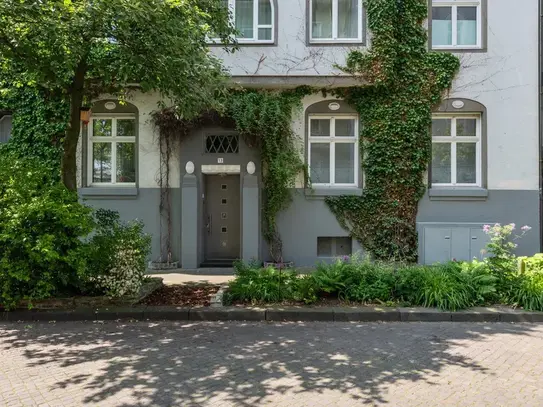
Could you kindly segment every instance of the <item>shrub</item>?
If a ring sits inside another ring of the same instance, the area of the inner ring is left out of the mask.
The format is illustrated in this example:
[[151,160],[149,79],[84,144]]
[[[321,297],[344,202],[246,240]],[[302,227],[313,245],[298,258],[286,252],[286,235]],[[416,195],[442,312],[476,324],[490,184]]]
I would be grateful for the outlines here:
[[90,293],[99,293],[115,298],[135,294],[139,291],[145,279],[146,265],[146,259],[151,250],[151,237],[143,232],[143,222],[135,221],[128,223],[121,223],[119,213],[112,211],[100,209],[95,212],[96,228],[94,236],[89,240],[86,250],[89,277],[85,292]]
[[317,269],[312,275],[316,291],[321,293],[325,293],[333,295],[337,295],[345,289],[345,278],[352,272],[353,264],[338,259],[334,264],[329,264],[321,263],[317,265]]
[[79,203],[77,194],[69,191],[59,182],[52,180],[49,176],[50,172],[34,160],[17,159],[8,155],[1,155],[0,163],[0,303],[9,308],[15,306],[22,299],[32,300],[43,299],[52,295],[73,291],[83,277],[85,269],[85,259],[81,254],[82,240],[92,229],[91,209]]
[[277,270],[271,267],[265,268],[261,268],[254,263],[250,264],[245,264],[237,261],[234,265],[234,271],[236,275],[236,279],[230,283],[230,299],[233,301],[238,301],[256,303],[268,302],[273,303],[288,300],[301,300],[298,290],[299,286],[297,273],[292,270]]
[[394,291],[397,275],[393,266],[382,263],[373,263],[367,259],[362,261],[353,261],[351,270],[345,277],[345,288],[341,294],[342,297],[350,301],[367,302],[389,302],[395,299]]
[[504,302],[528,310],[539,311],[543,311],[543,254],[537,254],[532,257],[526,257],[520,258],[520,268],[508,278],[509,284],[506,291],[503,296]]
[[455,311],[484,303],[489,296],[495,292],[496,278],[491,275],[484,263],[461,263],[451,262],[442,265],[426,266],[417,266],[407,267],[400,271],[396,290],[398,297],[412,304],[427,307],[435,307],[445,310]]

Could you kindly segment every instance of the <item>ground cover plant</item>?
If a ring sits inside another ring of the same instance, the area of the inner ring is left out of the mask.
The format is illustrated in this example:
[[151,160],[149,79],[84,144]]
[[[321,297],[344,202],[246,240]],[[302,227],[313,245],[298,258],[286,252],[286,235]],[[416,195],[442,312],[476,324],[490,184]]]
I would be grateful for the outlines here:
[[396,305],[431,307],[454,311],[472,307],[499,303],[529,310],[543,311],[543,253],[530,257],[517,258],[514,253],[518,240],[531,229],[527,226],[522,227],[518,235],[514,224],[502,225],[484,225],[484,231],[489,235],[489,242],[485,251],[489,256],[484,261],[476,260],[465,262],[454,261],[432,265],[418,265],[375,261],[367,257],[356,256],[339,258],[330,264],[324,263],[318,264],[315,271],[306,275],[299,274],[295,270],[279,271],[272,268],[262,268],[256,263],[249,264],[237,263],[235,267],[236,278],[229,286],[228,300],[255,304],[266,303],[295,302],[313,304],[331,298],[350,303]]

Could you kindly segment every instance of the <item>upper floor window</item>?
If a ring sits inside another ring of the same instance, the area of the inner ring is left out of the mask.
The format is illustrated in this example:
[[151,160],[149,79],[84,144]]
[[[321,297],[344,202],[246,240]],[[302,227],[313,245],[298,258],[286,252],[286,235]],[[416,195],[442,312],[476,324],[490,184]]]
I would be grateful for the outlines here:
[[134,116],[130,114],[102,115],[94,115],[89,125],[89,184],[93,185],[97,184],[102,185],[135,185],[136,179],[136,121]]
[[334,115],[334,116],[314,114],[309,116],[308,141],[308,163],[311,183],[316,186],[343,186],[354,187],[358,185],[358,165],[359,161],[358,142],[358,117],[354,115]]
[[311,23],[310,32],[310,43],[316,43],[343,42],[361,42],[363,33],[362,4],[362,0],[310,0],[310,19]]
[[431,181],[433,186],[481,186],[482,173],[481,166],[482,157],[481,136],[481,115],[439,115],[435,114],[432,121],[432,154]]
[[481,0],[468,0],[464,1],[448,0],[433,0],[432,7],[431,35],[432,39],[432,48],[437,49],[452,49],[456,48],[465,49],[474,49],[481,48],[482,40],[482,29]]
[[222,0],[223,4],[228,7],[234,20],[235,27],[239,32],[237,39],[239,43],[273,43],[275,39],[274,37],[275,19],[275,12],[274,5],[272,0]]
[[2,115],[4,116],[0,116],[0,144],[2,143],[6,143],[9,139],[11,137],[12,125],[12,116],[10,115]]

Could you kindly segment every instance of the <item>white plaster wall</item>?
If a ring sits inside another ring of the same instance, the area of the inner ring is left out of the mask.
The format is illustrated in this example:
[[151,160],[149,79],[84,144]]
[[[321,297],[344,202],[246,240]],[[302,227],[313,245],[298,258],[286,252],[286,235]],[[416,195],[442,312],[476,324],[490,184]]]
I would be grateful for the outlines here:
[[488,51],[484,53],[461,54],[461,70],[454,84],[451,97],[463,97],[475,100],[487,106],[488,146],[487,150],[488,170],[488,189],[524,190],[538,190],[538,184],[538,4],[537,0],[488,0]]
[[[476,100],[487,107],[487,136],[488,188],[508,190],[538,190],[538,0],[488,0],[488,51],[483,53],[467,53],[459,54],[462,66],[449,97],[461,97]],[[234,55],[224,55],[224,60],[233,75],[323,75],[335,72],[332,64],[343,62],[348,49],[341,47],[305,47],[305,0],[279,0],[279,27],[278,46],[269,47],[245,47]],[[158,95],[135,93],[129,100],[140,110],[139,147],[139,184],[141,188],[152,188],[158,186],[156,181],[159,167],[159,151],[154,129],[150,119],[151,112],[157,109]],[[303,98],[303,109],[294,112],[293,128],[299,139],[299,150],[303,158],[305,129],[304,112],[309,105],[325,99],[320,93]],[[180,186],[179,165],[173,158],[171,173],[171,186]],[[299,176],[297,187],[303,187],[303,177]],[[321,57],[314,59],[316,50],[322,53]],[[219,48],[214,48],[213,52],[223,55]]]
[[277,46],[246,46],[232,54],[227,53],[220,47],[212,47],[212,52],[223,60],[233,76],[242,75],[327,75],[340,73],[333,64],[344,64],[346,55],[351,47],[311,46],[306,46],[306,0],[277,0],[278,8],[278,15]]

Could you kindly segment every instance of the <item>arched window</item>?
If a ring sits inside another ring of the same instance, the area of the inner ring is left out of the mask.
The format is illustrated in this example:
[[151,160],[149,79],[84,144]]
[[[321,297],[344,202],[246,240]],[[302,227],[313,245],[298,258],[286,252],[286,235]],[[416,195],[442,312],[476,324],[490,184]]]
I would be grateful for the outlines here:
[[100,101],[93,106],[91,120],[88,125],[88,171],[87,186],[135,186],[137,182],[137,143],[138,121],[138,111],[135,106],[127,102],[122,105],[114,101]]
[[233,20],[234,25],[239,32],[237,39],[239,43],[273,43],[275,40],[275,0],[223,0],[224,5],[229,7]]
[[307,161],[311,183],[314,187],[340,187],[355,188],[359,186],[359,150],[358,146],[359,132],[359,117],[355,110],[342,101],[338,100],[328,100],[314,103],[306,109]]
[[443,102],[438,111],[433,114],[432,121],[432,148],[431,185],[439,187],[482,187],[484,183],[484,145],[486,130],[484,124],[484,118],[485,108],[480,103],[466,99],[451,99]]

